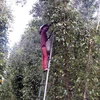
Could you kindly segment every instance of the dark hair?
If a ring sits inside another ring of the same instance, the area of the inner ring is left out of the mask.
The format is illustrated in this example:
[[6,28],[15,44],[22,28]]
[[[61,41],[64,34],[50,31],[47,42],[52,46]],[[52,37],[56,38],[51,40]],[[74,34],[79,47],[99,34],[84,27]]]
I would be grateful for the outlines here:
[[42,25],[40,28],[39,34],[40,32],[41,34],[41,32],[44,27],[48,27],[48,24],[44,24],[46,25]]

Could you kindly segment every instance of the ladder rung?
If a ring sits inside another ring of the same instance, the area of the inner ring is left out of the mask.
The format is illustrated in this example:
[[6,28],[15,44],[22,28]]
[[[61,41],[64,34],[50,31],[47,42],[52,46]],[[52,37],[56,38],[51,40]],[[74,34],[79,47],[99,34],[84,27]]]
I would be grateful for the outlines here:
[[43,98],[43,96],[39,96],[41,97],[37,97],[37,99]]
[[40,86],[44,86],[45,84],[46,83],[41,83]]
[[53,59],[48,59],[51,60]]
[[[45,86],[46,83],[41,83],[40,86]],[[49,83],[48,82],[48,84],[49,84]]]

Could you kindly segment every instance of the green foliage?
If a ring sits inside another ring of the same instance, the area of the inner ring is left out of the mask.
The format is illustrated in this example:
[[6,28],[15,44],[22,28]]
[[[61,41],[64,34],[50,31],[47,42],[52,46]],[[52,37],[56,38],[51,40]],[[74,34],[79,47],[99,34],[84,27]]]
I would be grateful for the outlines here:
[[8,33],[7,35],[7,29],[9,24],[11,20],[11,16],[10,11],[7,6],[5,2],[6,1],[0,0],[0,67],[1,71],[0,69],[0,75],[4,70],[5,65],[5,61],[4,58],[6,53],[7,55],[7,45],[8,41],[7,37]]
[[91,20],[92,19],[93,21],[93,14],[96,12],[99,5],[98,6],[98,1],[96,0],[79,0],[81,1],[76,0],[72,0],[72,2],[75,8],[82,14],[82,18],[85,20]]
[[[20,42],[20,45],[15,46],[11,52],[9,60],[9,64],[11,69],[10,72],[12,75],[10,77],[13,75],[12,80],[12,85],[16,96],[18,100],[19,100],[23,97],[25,100],[33,98],[37,98],[36,97],[38,93],[38,88],[40,81],[41,77],[40,74],[41,70],[40,63],[40,49],[39,38],[39,34],[36,33],[38,33],[36,23],[35,23],[36,21],[33,20],[29,25],[30,27],[27,28],[24,35],[23,34],[22,38]],[[23,82],[19,82],[23,85],[23,88],[19,88],[18,81],[17,83],[16,76],[20,76],[18,75],[23,75],[24,79],[23,77]],[[38,21],[36,22],[38,23]]]
[[[9,58],[10,71],[11,75],[10,76],[13,86],[13,88],[18,100],[23,97],[23,99],[27,100],[36,99],[35,97],[38,95],[39,84],[41,79],[41,57],[39,40],[39,36],[38,32],[39,26],[43,23],[48,23],[54,20],[56,23],[49,29],[51,30],[49,31],[54,30],[55,40],[54,38],[53,55],[49,79],[49,83],[47,95],[48,100],[85,100],[86,97],[90,100],[99,100],[100,96],[100,83],[99,85],[100,77],[99,78],[100,70],[100,50],[99,43],[100,45],[99,36],[99,27],[97,31],[96,28],[96,20],[94,24],[94,20],[90,19],[94,11],[95,10],[90,7],[96,7],[92,5],[94,2],[93,0],[89,0],[85,2],[81,0],[80,2],[76,0],[73,4],[78,2],[78,3],[82,2],[82,4],[81,9],[83,6],[83,8],[80,12],[80,10],[77,11],[74,7],[78,8],[75,6],[77,5],[71,5],[71,2],[67,2],[64,0],[39,0],[39,1],[32,10],[31,13],[35,19],[30,24],[29,22],[29,26],[26,30],[24,35],[23,35],[19,45],[15,46],[11,52],[10,59]],[[24,76],[23,83],[22,83],[24,87],[21,89],[18,88],[16,80],[16,75],[20,75],[20,74]],[[18,95],[18,91],[22,94],[23,95]],[[82,13],[81,11],[85,11],[84,10],[84,7],[86,12]],[[84,21],[84,17],[85,18],[89,19]]]
[[6,66],[7,68],[6,64],[7,66],[6,61],[8,59],[6,59],[8,51],[7,42],[8,44],[8,37],[7,39],[8,33],[8,28],[12,19],[12,15],[11,14],[10,9],[8,9],[8,5],[7,7],[5,0],[0,0],[0,77],[2,77],[2,84],[0,86],[0,100],[7,100],[5,99],[12,100],[17,100],[13,98],[13,95],[10,82],[9,83],[9,79],[5,79],[7,78],[6,73],[7,75],[6,70]]
[[[77,12],[73,9],[64,5],[67,3],[63,2],[64,3],[60,2],[40,1],[40,2],[36,8],[35,7],[36,11],[42,11],[37,13],[36,12],[36,16],[38,16],[42,18],[45,22],[48,20],[48,22],[52,20],[54,20],[57,22],[52,28],[54,27],[55,29],[55,38],[53,56],[53,61],[51,65],[51,80],[55,80],[52,82],[50,80],[50,84],[55,84],[51,86],[54,87],[49,91],[48,95],[50,99],[57,99],[61,100],[65,98],[68,98],[68,100],[76,100],[77,99],[82,100],[84,97],[85,96],[90,99],[93,100],[93,95],[89,93],[91,93],[91,91],[94,91],[94,94],[99,94],[99,90],[98,92],[94,89],[92,89],[92,85],[94,86],[94,87],[98,86],[92,81],[91,82],[92,77],[96,77],[94,73],[95,72],[97,73],[94,66],[98,64],[95,61],[97,58],[99,62],[99,56],[97,52],[99,52],[98,45],[97,47],[97,42],[94,42],[94,37],[96,33],[95,27],[97,27],[91,23],[91,20],[85,21],[85,24],[84,22],[84,18],[80,16],[81,14]],[[91,3],[88,7],[92,5],[93,1],[91,1]],[[98,99],[98,96],[95,96],[95,99]],[[86,8],[87,10],[87,6],[85,4]],[[88,14],[89,11],[86,10]],[[98,68],[99,68],[99,66],[95,66]],[[42,7],[42,9],[38,9]],[[68,96],[70,96],[70,99],[69,98]],[[92,14],[91,11],[90,14]],[[89,15],[86,16],[89,17]],[[96,35],[97,37],[99,36],[97,35]],[[85,15],[87,14],[82,14]],[[89,78],[89,83],[88,81]],[[93,84],[91,85],[88,84]]]

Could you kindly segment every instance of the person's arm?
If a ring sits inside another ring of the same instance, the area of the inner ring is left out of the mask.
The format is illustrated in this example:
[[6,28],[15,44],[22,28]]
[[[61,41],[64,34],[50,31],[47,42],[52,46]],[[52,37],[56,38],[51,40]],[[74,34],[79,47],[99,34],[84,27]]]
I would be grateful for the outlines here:
[[49,40],[52,35],[52,32],[51,32],[48,38]]
[[51,22],[48,26],[49,27],[55,22]]
[[[49,27],[54,23],[56,22],[54,21],[52,22],[47,26]],[[53,31],[52,31],[49,36],[48,39],[52,36]]]

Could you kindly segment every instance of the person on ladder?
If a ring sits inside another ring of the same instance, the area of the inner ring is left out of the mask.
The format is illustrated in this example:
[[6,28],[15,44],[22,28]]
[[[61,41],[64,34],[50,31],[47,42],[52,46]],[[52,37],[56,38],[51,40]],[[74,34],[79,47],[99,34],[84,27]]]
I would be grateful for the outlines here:
[[[48,60],[49,54],[46,47],[46,43],[48,40],[47,36],[47,32],[49,28],[51,25],[50,23],[50,25],[46,24],[40,27],[40,32],[39,32],[41,37],[40,38],[40,43],[42,54],[42,69],[44,72],[48,70]],[[51,35],[52,34],[50,34],[49,39]]]

